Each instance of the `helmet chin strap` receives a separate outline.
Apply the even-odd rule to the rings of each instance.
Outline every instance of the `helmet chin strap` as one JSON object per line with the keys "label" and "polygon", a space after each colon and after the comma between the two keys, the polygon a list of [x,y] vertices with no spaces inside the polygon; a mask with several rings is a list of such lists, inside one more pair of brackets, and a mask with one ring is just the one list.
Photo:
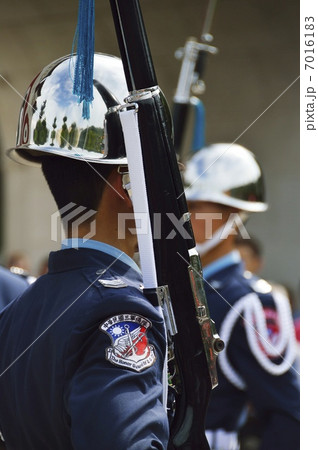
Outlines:
{"label": "helmet chin strap", "polygon": [[127,193],[130,199],[132,199],[132,194],[130,178],[128,168],[127,166],[119,166],[117,170],[117,171],[122,177],[122,186],[123,188]]}
{"label": "helmet chin strap", "polygon": [[[208,238],[204,242],[196,244],[196,248],[201,257],[207,254],[209,251],[217,246],[230,235],[233,228],[233,224],[235,223],[235,219],[233,215],[232,219],[231,216],[226,223],[222,226],[217,229],[215,233],[214,233]],[[248,214],[242,211],[238,213],[242,222],[243,222],[248,218]]]}

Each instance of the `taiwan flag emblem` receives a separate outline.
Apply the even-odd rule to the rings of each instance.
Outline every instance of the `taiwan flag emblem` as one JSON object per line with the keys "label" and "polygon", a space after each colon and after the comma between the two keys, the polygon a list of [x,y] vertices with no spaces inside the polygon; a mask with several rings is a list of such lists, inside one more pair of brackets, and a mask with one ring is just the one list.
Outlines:
{"label": "taiwan flag emblem", "polygon": [[105,353],[106,360],[115,365],[132,369],[139,372],[153,365],[156,359],[153,345],[148,344],[147,331],[151,328],[152,324],[148,319],[136,314],[120,314],[109,318],[99,327],[101,331],[105,332],[111,339],[112,345],[106,348]]}

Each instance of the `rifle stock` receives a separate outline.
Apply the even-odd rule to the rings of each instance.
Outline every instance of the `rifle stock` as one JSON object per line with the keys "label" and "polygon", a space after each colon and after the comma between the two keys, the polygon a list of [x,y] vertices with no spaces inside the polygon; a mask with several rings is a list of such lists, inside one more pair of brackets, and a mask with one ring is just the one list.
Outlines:
{"label": "rifle stock", "polygon": [[[151,225],[152,241],[155,269],[155,277],[145,283],[145,295],[152,299],[156,295],[158,303],[162,306],[166,320],[169,348],[169,370],[175,394],[175,407],[171,421],[169,449],[179,449],[204,450],[209,448],[205,437],[204,426],[206,412],[211,388],[217,384],[216,367],[216,355],[223,345],[210,318],[202,282],[200,261],[195,250],[195,243],[175,152],[173,145],[171,116],[164,96],[158,87],[138,0],[110,0],[119,45],[129,89],[131,93],[126,105],[136,108],[142,156],[143,175],[145,183],[147,208]],[[160,219],[160,239],[155,236],[156,220]],[[132,179],[132,194],[134,203],[134,187]],[[130,172],[130,161],[127,153]]]}

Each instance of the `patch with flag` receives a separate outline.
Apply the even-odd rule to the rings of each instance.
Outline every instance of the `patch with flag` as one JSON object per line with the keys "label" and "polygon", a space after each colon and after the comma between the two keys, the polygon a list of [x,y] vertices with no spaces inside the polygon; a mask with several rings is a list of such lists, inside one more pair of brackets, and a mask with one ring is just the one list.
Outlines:
{"label": "patch with flag", "polygon": [[[264,316],[266,323],[267,335],[262,338],[259,334],[258,337],[259,345],[263,353],[265,353],[271,360],[276,358],[280,355],[274,351],[275,349],[278,344],[281,337],[281,331],[279,325],[279,319],[277,311],[271,308],[263,308]],[[266,349],[266,346],[264,346],[264,338],[267,341],[269,348],[273,350],[275,355],[270,354]]]}
{"label": "patch with flag", "polygon": [[113,316],[109,318],[100,326],[100,330],[104,332],[110,336],[112,342],[111,346],[106,348],[105,353],[106,360],[115,365],[132,369],[139,372],[153,365],[156,359],[153,345],[148,344],[147,332],[153,324],[150,321],[142,316],[136,314],[128,313]]}

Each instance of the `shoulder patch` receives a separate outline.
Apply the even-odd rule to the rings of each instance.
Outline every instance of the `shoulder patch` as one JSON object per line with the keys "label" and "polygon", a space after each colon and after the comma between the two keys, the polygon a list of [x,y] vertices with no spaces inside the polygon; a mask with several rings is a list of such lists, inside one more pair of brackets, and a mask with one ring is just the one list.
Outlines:
{"label": "shoulder patch", "polygon": [[128,313],[126,314],[121,314],[108,318],[99,328],[111,338],[112,346],[105,348],[105,356],[106,360],[117,366],[128,368],[140,372],[153,365],[156,359],[153,345],[148,344],[147,332],[152,326],[151,321],[137,314]]}
{"label": "shoulder patch", "polygon": [[[274,349],[278,344],[279,340],[281,331],[279,325],[278,313],[275,309],[269,308],[263,308],[266,323],[267,335],[266,339],[269,345],[271,345]],[[264,347],[263,343],[263,339],[258,336],[259,345],[264,354],[270,359],[277,358],[278,355],[272,355],[268,353]]]}
{"label": "shoulder patch", "polygon": [[101,286],[112,288],[123,288],[128,286],[122,279],[118,278],[112,278],[110,279],[99,279],[98,282],[103,285]]}

